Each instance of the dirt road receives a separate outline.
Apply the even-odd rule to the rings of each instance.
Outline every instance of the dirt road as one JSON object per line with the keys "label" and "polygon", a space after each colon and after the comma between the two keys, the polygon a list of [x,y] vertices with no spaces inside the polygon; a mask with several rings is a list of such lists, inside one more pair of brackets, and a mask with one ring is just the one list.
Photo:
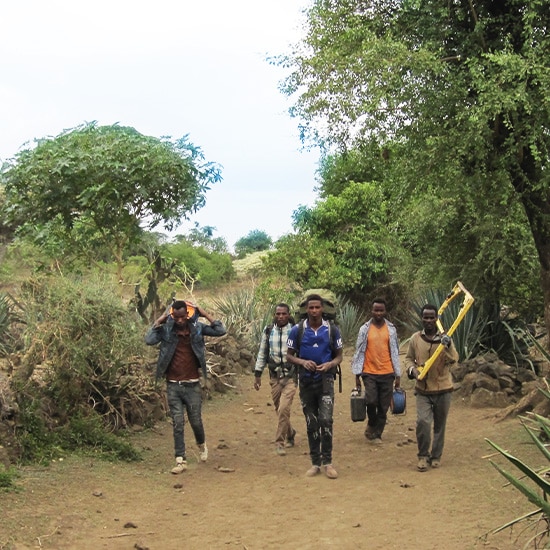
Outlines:
{"label": "dirt road", "polygon": [[351,423],[349,408],[350,380],[344,380],[344,393],[336,395],[334,464],[340,475],[336,481],[322,476],[307,478],[303,475],[310,465],[303,417],[296,399],[293,420],[298,433],[295,446],[283,457],[276,456],[272,442],[275,432],[275,420],[267,383],[255,393],[252,375],[240,378],[240,391],[206,402],[204,416],[211,459],[202,465],[187,431],[190,469],[179,477],[168,473],[172,465],[171,425],[167,422],[133,437],[136,445],[144,450],[144,461],[137,464],[115,463],[71,457],[47,467],[26,467],[19,482],[23,489],[17,493],[0,493],[0,550],[20,550],[33,548],[89,550],[146,548],[150,550],[239,548],[253,550],[269,548],[314,549],[334,548],[381,549],[490,549],[511,550],[521,546],[508,532],[489,538],[486,543],[478,538],[487,531],[533,508],[513,489],[509,487],[483,456],[492,453],[483,438],[490,438],[523,457],[540,460],[516,419],[495,425],[491,418],[495,411],[470,409],[455,398],[451,411],[442,468],[424,473],[416,472],[415,417],[414,396],[407,380],[407,414],[391,417],[381,446],[372,446],[363,438],[364,423]]}

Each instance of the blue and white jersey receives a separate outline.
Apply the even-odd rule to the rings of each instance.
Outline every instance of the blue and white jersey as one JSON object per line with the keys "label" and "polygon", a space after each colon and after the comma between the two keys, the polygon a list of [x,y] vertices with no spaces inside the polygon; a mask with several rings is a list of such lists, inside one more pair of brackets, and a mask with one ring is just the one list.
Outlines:
{"label": "blue and white jersey", "polygon": [[[300,324],[294,326],[290,332],[287,343],[288,348],[293,349],[300,358],[313,361],[318,365],[331,361],[333,358],[333,346],[335,351],[342,348],[343,344],[339,328],[335,325],[330,326],[329,321],[323,320],[322,325],[315,330],[310,327],[306,319],[304,321],[303,332],[300,343],[298,341]],[[331,331],[334,347],[331,343]]]}

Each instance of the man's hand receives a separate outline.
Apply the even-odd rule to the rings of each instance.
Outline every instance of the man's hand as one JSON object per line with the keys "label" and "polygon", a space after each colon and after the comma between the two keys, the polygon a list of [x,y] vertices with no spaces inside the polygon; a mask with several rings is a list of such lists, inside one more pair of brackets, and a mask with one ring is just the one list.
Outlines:
{"label": "man's hand", "polygon": [[451,342],[451,338],[448,335],[444,334],[441,338],[441,344],[448,348],[449,347],[450,347]]}
{"label": "man's hand", "polygon": [[416,367],[412,367],[408,369],[408,375],[409,379],[417,379],[420,373],[419,369]]}
{"label": "man's hand", "polygon": [[394,383],[394,387],[395,389],[399,389],[400,387],[400,377],[396,377]]}
{"label": "man's hand", "polygon": [[328,362],[317,365],[315,370],[319,372],[328,372],[332,367],[333,366],[331,362]]}
{"label": "man's hand", "polygon": [[317,365],[314,361],[310,360],[304,360],[302,364],[301,365],[307,370],[312,372],[316,371],[318,366]]}
{"label": "man's hand", "polygon": [[169,316],[169,314],[165,312],[154,322],[154,326],[157,327],[165,323]]}
{"label": "man's hand", "polygon": [[254,388],[257,392],[260,388],[261,386],[261,377],[255,376],[254,387]]}

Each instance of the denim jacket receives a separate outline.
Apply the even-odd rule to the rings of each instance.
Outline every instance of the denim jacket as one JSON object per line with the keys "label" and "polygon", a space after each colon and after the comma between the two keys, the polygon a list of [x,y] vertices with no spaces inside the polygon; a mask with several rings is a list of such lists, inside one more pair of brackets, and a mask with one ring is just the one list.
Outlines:
{"label": "denim jacket", "polygon": [[[365,351],[366,351],[368,337],[368,333],[372,320],[372,319],[360,327],[357,339],[355,351],[351,365],[352,373],[356,375],[361,375],[363,368]],[[386,319],[384,319],[389,331],[389,340],[391,360],[395,376],[400,378],[401,374],[399,352],[399,345],[397,335],[397,331],[394,325]]]}
{"label": "denim jacket", "polygon": [[[165,323],[157,327],[152,326],[145,335],[145,343],[148,345],[155,345],[160,343],[156,374],[156,378],[159,379],[165,375],[174,355],[178,341],[178,337],[174,328],[174,321],[170,316]],[[191,347],[200,365],[203,377],[207,377],[204,336],[222,336],[226,333],[226,329],[221,321],[215,319],[210,326],[198,321],[193,322],[188,321],[191,338]]]}

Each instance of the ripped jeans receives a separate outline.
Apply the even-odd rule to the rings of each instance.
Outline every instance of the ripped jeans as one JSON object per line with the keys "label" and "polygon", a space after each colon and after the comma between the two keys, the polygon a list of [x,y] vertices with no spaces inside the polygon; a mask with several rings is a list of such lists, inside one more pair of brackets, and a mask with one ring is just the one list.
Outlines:
{"label": "ripped jeans", "polygon": [[312,465],[319,466],[332,464],[333,432],[334,386],[334,379],[332,375],[326,375],[319,381],[300,380],[299,392],[301,404],[306,421],[307,432],[310,454]]}

